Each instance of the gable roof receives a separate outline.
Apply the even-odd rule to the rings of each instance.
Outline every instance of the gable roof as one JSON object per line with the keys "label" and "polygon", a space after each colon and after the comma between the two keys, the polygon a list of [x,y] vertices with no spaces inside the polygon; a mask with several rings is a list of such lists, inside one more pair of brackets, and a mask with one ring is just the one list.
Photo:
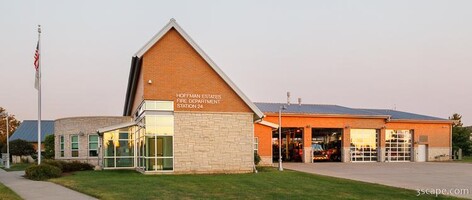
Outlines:
{"label": "gable roof", "polygon": [[[18,139],[21,139],[30,142],[37,142],[38,125],[37,120],[24,120],[16,130],[10,138],[10,141]],[[54,121],[52,120],[41,120],[41,141],[45,140],[46,136],[54,134]]]}
{"label": "gable roof", "polygon": [[[342,115],[355,116],[359,116],[373,118],[383,118],[391,120],[413,120],[428,121],[447,122],[451,121],[446,119],[407,112],[385,109],[364,109],[350,108],[342,106],[334,105],[308,104],[292,104],[285,107],[288,108],[282,112],[292,114],[303,114],[326,115],[331,115],[336,116]],[[265,113],[278,113],[279,109],[282,105],[287,105],[282,103],[255,103],[258,107],[261,110]]]}
{"label": "gable roof", "polygon": [[179,33],[206,62],[230,87],[246,104],[253,111],[255,115],[255,119],[259,119],[263,118],[263,113],[259,109],[229,78],[193,40],[177,23],[175,19],[172,18],[167,25],[162,28],[157,34],[152,37],[150,41],[145,44],[134,56],[132,60],[130,75],[128,82],[128,86],[126,98],[125,103],[124,115],[131,115],[131,106],[136,90],[139,73],[141,66],[141,60],[142,56],[170,30],[173,28]]}

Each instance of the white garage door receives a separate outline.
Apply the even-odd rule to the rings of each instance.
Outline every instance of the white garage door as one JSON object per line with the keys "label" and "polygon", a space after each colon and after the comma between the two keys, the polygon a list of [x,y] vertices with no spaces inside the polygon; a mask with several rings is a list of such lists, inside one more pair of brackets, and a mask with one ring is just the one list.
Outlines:
{"label": "white garage door", "polygon": [[412,141],[412,132],[414,131],[408,130],[386,130],[385,141],[385,149],[386,147],[385,155],[385,159],[388,161],[396,162],[411,161]]}

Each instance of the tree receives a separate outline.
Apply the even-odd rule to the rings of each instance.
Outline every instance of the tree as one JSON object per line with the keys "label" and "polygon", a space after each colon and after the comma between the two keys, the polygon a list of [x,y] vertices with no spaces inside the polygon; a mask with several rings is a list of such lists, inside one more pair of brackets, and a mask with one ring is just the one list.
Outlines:
{"label": "tree", "polygon": [[472,142],[470,139],[471,134],[471,130],[467,128],[463,127],[453,127],[452,132],[452,136],[453,150],[455,151],[459,149],[459,148],[462,149],[463,153],[463,155],[471,155],[472,153]]}
{"label": "tree", "polygon": [[10,154],[12,155],[21,156],[32,155],[36,153],[36,152],[32,144],[24,140],[18,139],[16,140],[10,141]]}
{"label": "tree", "polygon": [[[5,146],[6,142],[6,117],[2,116],[0,116],[0,146]],[[11,136],[20,124],[20,121],[17,120],[13,114],[12,116],[9,112],[8,118],[9,126],[9,136]],[[0,108],[0,113],[5,112],[7,110],[1,107]]]}
{"label": "tree", "polygon": [[471,155],[472,153],[472,142],[470,139],[471,134],[472,130],[466,127],[462,127],[463,123],[461,121],[462,116],[458,113],[454,113],[451,117],[448,118],[451,120],[455,120],[452,130],[452,145],[453,151],[457,151],[459,148],[463,150],[463,155]]}
{"label": "tree", "polygon": [[463,125],[463,123],[461,121],[462,115],[458,114],[459,113],[455,113],[450,117],[449,118],[450,120],[454,120],[455,122],[453,123],[453,127],[462,127]]}
{"label": "tree", "polygon": [[54,158],[55,152],[55,146],[54,135],[47,135],[44,142],[45,150],[44,155],[43,153],[44,158],[49,159]]}

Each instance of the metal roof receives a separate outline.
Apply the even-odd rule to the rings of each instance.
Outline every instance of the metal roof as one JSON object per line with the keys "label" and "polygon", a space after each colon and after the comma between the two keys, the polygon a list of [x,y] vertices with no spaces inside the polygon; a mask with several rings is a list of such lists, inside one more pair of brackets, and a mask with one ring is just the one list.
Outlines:
{"label": "metal roof", "polygon": [[[10,138],[10,141],[18,139],[21,139],[30,142],[37,142],[37,138],[38,128],[37,120],[24,120],[16,130]],[[54,121],[52,120],[41,120],[41,141],[44,141],[46,136],[54,134]]]}
{"label": "metal roof", "polygon": [[358,109],[360,110],[374,113],[376,114],[387,115],[391,116],[391,119],[398,119],[417,120],[448,120],[446,119],[435,117],[418,114],[400,111],[388,109]]}
{"label": "metal roof", "polygon": [[293,114],[298,113],[303,114],[301,113],[308,114],[324,114],[347,115],[382,115],[380,114],[372,114],[371,112],[335,105],[308,104],[300,104],[302,105],[294,104],[288,105],[281,103],[255,103],[260,110],[265,113],[274,113],[278,112],[281,106],[286,105],[287,109],[282,112],[287,113],[291,113]]}
{"label": "metal roof", "polygon": [[[364,109],[350,108],[342,106],[334,105],[312,104],[292,104],[288,106],[287,105],[287,109],[283,111],[284,113],[297,114],[309,114],[332,115],[350,115],[378,117],[386,116],[390,116],[390,119],[413,120],[448,120],[445,119],[423,115],[405,112],[393,110],[383,109]],[[282,103],[254,103],[262,112],[267,113],[277,113],[282,105],[286,105]]]}

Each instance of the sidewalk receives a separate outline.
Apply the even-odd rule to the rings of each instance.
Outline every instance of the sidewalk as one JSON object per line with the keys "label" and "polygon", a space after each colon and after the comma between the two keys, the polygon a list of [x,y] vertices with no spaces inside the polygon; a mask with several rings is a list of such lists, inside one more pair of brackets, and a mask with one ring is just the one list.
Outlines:
{"label": "sidewalk", "polygon": [[96,198],[94,198],[86,195],[64,187],[50,182],[40,181],[34,181],[21,177],[24,175],[24,171],[19,171],[7,172],[0,168],[0,182],[2,183],[18,194],[21,198],[28,200],[62,200],[66,199],[75,200],[91,200]]}

